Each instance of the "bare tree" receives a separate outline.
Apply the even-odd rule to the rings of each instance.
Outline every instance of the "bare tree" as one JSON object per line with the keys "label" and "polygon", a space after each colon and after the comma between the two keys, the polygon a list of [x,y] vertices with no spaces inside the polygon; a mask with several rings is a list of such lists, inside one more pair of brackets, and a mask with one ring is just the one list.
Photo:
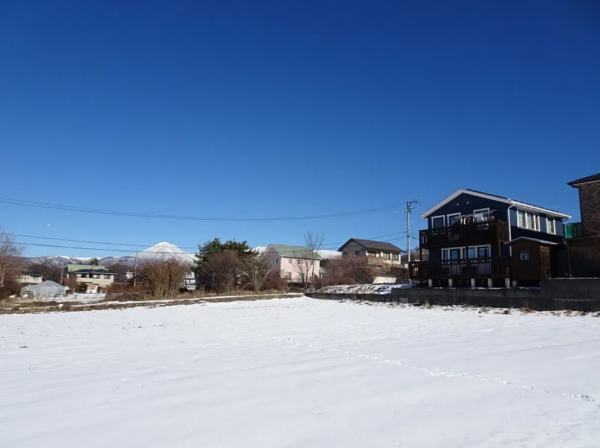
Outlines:
{"label": "bare tree", "polygon": [[139,269],[139,275],[142,282],[148,286],[151,295],[156,298],[170,297],[177,293],[186,274],[191,268],[187,264],[175,259],[168,259],[166,260],[152,260],[144,262]]}
{"label": "bare tree", "polygon": [[209,289],[220,293],[233,290],[237,283],[237,279],[240,268],[240,260],[237,254],[229,249],[213,255],[205,262],[201,265],[198,272],[202,283]]}
{"label": "bare tree", "polygon": [[371,264],[367,258],[354,255],[350,255],[339,258],[329,260],[323,279],[323,284],[328,285],[359,284],[372,283],[376,275],[377,267]]}
{"label": "bare tree", "polygon": [[263,253],[252,257],[248,257],[241,262],[241,275],[244,286],[251,288],[256,293],[258,293],[266,282],[273,270],[272,266],[268,258]]}
{"label": "bare tree", "polygon": [[321,232],[312,232],[310,231],[305,233],[304,237],[305,241],[305,245],[299,253],[294,254],[294,258],[297,260],[294,267],[299,274],[304,287],[307,288],[309,283],[314,284],[316,275],[317,276],[321,274],[316,271],[317,261],[321,258],[318,252],[321,248],[324,240],[324,234]]}
{"label": "bare tree", "polygon": [[6,233],[0,229],[0,287],[4,287],[8,281],[16,281],[17,277],[22,273],[25,263],[22,257],[23,256],[24,248],[22,245],[15,243],[13,236]]}

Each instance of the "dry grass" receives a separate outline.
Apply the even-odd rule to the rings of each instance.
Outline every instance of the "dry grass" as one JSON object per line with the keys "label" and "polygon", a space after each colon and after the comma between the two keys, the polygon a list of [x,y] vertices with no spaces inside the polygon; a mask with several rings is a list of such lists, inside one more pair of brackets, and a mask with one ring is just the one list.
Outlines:
{"label": "dry grass", "polygon": [[[138,307],[150,308],[183,305],[190,305],[204,303],[250,301],[301,297],[301,294],[295,294],[273,293],[274,295],[263,293],[257,295],[249,293],[245,293],[230,297],[226,294],[222,294],[223,298],[219,298],[219,295],[206,295],[199,298],[196,294],[194,298],[183,297],[185,298],[161,299],[164,301],[151,300],[116,303],[118,300],[105,301],[101,301],[93,303],[71,302],[59,303],[55,301],[41,302],[23,302],[19,304],[11,304],[7,306],[0,305],[0,314],[33,314],[55,312],[69,312],[103,310],[122,309]],[[210,297],[210,301],[206,299]]]}

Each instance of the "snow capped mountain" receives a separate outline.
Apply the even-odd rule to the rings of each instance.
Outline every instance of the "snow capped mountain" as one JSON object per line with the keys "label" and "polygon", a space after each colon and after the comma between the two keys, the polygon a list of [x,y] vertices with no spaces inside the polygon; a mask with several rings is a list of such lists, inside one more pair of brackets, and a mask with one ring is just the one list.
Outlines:
{"label": "snow capped mountain", "polygon": [[338,251],[321,249],[316,252],[324,259],[332,259],[341,258],[342,254],[342,253]]}
{"label": "snow capped mountain", "polygon": [[168,259],[174,258],[186,262],[192,263],[195,259],[194,254],[185,252],[178,247],[168,242],[161,242],[143,251],[138,254],[138,259],[141,260]]}
{"label": "snow capped mountain", "polygon": [[[195,259],[194,254],[185,252],[175,245],[167,242],[161,242],[138,253],[137,258],[138,262],[142,261],[151,260],[170,259],[174,258],[187,263],[193,263]],[[94,257],[47,256],[39,257],[30,258],[31,262],[47,263],[55,266],[62,267],[68,264],[88,264]],[[105,257],[98,260],[100,265],[110,265],[118,263],[125,264],[133,266],[136,261],[136,254],[117,257]]]}
{"label": "snow capped mountain", "polygon": [[59,255],[55,256],[46,256],[30,258],[29,261],[47,264],[59,267],[65,266],[68,264],[85,264],[89,263],[92,259],[92,257],[80,257],[62,256]]}

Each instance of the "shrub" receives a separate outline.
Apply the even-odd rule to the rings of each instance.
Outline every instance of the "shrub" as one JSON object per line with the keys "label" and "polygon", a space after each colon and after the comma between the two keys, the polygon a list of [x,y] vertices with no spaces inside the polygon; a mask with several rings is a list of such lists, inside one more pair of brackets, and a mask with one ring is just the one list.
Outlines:
{"label": "shrub", "polygon": [[325,274],[322,279],[324,285],[357,284],[363,284],[372,283],[375,277],[375,273],[376,268],[368,263],[367,257],[362,257],[350,255],[335,259],[333,259],[328,262]]}

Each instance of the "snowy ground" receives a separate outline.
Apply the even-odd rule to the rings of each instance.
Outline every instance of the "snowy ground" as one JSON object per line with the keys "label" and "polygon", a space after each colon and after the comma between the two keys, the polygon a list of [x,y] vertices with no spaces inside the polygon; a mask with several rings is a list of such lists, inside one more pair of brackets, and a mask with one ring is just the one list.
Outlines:
{"label": "snowy ground", "polygon": [[345,285],[327,286],[318,291],[319,293],[342,294],[378,294],[382,295],[387,294],[391,294],[393,288],[407,288],[411,286],[407,283],[385,283],[383,284],[365,284]]}
{"label": "snowy ground", "polygon": [[299,298],[248,302],[214,303],[164,308],[0,316],[0,448],[138,447],[434,447],[597,447],[600,439],[600,318],[588,316],[559,317],[540,313],[503,315],[490,312],[374,306]]}

